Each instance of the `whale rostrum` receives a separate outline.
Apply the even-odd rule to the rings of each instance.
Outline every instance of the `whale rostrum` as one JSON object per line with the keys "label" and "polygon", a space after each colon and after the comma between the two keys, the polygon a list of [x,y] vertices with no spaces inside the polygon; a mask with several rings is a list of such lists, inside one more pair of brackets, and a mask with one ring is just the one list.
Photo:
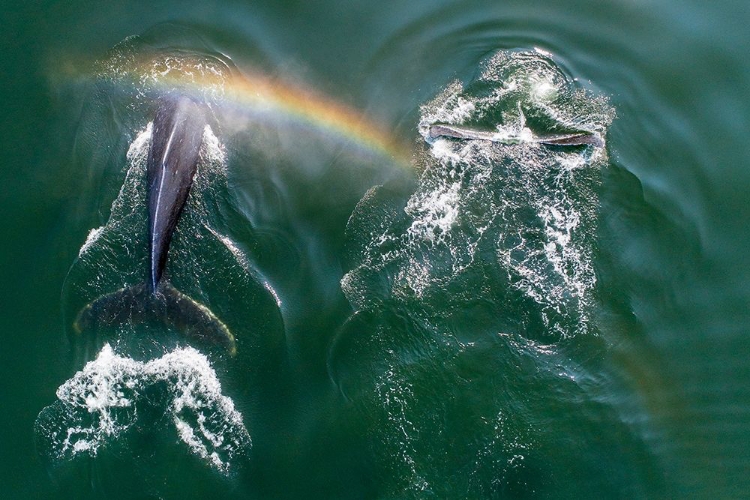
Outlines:
{"label": "whale rostrum", "polygon": [[445,137],[462,140],[483,140],[497,143],[510,144],[525,142],[536,143],[553,146],[575,146],[588,145],[596,147],[604,147],[604,142],[600,135],[594,132],[582,131],[561,134],[535,135],[510,137],[497,131],[491,131],[479,130],[456,125],[444,124],[433,124],[429,130],[429,135],[432,140],[441,137]]}

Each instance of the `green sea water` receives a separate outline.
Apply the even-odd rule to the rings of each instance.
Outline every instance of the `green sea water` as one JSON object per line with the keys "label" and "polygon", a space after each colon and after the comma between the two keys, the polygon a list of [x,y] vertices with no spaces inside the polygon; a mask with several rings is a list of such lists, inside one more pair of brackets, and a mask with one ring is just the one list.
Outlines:
{"label": "green sea water", "polygon": [[[0,250],[0,374],[0,498],[744,498],[750,488],[750,379],[748,225],[750,80],[748,6],[744,1],[543,1],[387,2],[7,2],[0,7],[1,117],[0,200],[3,244]],[[71,323],[84,304],[146,277],[145,165],[155,101],[161,93],[179,91],[208,102],[212,111],[194,187],[175,236],[166,273],[170,283],[220,316],[238,339],[235,357],[213,344],[193,341],[162,325],[126,322],[108,331],[74,333]],[[548,146],[532,137],[583,130],[601,139],[602,146]],[[438,136],[435,123],[494,134],[494,141]],[[279,91],[271,101],[256,98],[264,81]]]}

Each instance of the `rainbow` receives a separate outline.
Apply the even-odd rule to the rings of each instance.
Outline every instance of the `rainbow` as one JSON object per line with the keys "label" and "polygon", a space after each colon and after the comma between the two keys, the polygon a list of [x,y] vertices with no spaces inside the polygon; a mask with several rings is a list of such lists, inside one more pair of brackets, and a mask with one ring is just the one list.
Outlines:
{"label": "rainbow", "polygon": [[396,140],[389,131],[368,119],[357,111],[312,90],[288,85],[259,74],[244,75],[234,76],[226,83],[224,99],[248,109],[261,109],[306,123],[328,134],[344,138],[363,148],[384,156],[400,165],[409,165],[411,152],[404,142]]}
{"label": "rainbow", "polygon": [[[279,117],[307,125],[331,137],[347,141],[366,151],[385,158],[395,165],[404,168],[410,168],[412,155],[410,143],[394,136],[383,126],[369,119],[360,112],[312,89],[291,84],[279,78],[274,78],[261,72],[232,69],[224,62],[211,56],[181,54],[175,55],[168,54],[150,58],[141,54],[119,54],[106,61],[97,64],[94,76],[130,86],[141,94],[148,94],[148,89],[167,90],[178,89],[182,92],[189,92],[233,108],[253,115]],[[87,80],[92,74],[83,75],[68,61],[60,67],[67,76]]]}

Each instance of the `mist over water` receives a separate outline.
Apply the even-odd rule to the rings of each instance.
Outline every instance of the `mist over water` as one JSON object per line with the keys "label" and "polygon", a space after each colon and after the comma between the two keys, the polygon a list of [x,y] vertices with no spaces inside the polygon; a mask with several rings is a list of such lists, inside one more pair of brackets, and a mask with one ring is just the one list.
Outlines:
{"label": "mist over water", "polygon": [[[477,0],[454,2],[254,2],[57,3],[8,5],[2,37],[5,73],[0,204],[3,208],[2,293],[3,447],[0,498],[736,498],[748,491],[750,393],[747,388],[747,227],[748,45],[746,5],[729,0],[711,4],[665,0],[650,4],[577,0],[552,5]],[[156,101],[165,94],[185,94],[208,108],[197,176],[171,247],[165,277],[172,286],[219,317],[238,341],[235,357],[220,345],[184,336],[177,328],[132,317],[111,328],[77,333],[72,326],[80,310],[98,298],[145,281],[147,274],[146,165]],[[589,133],[589,144],[566,146],[540,143],[540,136]]]}

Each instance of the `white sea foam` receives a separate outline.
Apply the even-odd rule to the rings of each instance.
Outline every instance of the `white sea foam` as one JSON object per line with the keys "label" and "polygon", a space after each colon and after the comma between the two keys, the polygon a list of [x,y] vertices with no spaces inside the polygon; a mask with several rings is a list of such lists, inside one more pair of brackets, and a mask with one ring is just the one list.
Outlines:
{"label": "white sea foam", "polygon": [[[144,362],[117,355],[110,345],[106,343],[95,360],[90,362],[57,390],[58,401],[41,413],[36,426],[55,459],[68,460],[81,455],[95,456],[101,448],[118,439],[126,439],[127,431],[150,426],[141,414],[146,406],[151,413],[155,407],[168,418],[157,420],[172,422],[178,436],[191,452],[222,473],[229,474],[236,459],[251,448],[251,439],[240,414],[229,397],[223,395],[217,375],[204,355],[191,348],[178,349],[160,358]],[[154,387],[167,386],[163,397],[154,398]]]}
{"label": "white sea foam", "polygon": [[[612,118],[611,109],[603,102],[578,91],[570,91],[568,84],[542,54],[538,55],[501,53],[489,62],[479,79],[486,83],[496,81],[497,90],[472,99],[475,106],[457,105],[471,99],[460,85],[452,84],[433,102],[423,107],[419,130],[430,146],[430,152],[443,168],[443,174],[432,179],[433,194],[421,194],[423,201],[436,206],[447,189],[461,184],[450,212],[422,211],[443,229],[448,213],[453,221],[469,206],[489,197],[478,191],[492,184],[475,173],[482,172],[496,184],[505,175],[506,179],[500,183],[503,200],[494,207],[488,206],[487,212],[494,210],[495,230],[499,235],[496,246],[499,262],[507,271],[511,284],[543,307],[543,319],[548,322],[551,314],[568,315],[575,311],[580,332],[586,330],[586,303],[596,282],[589,236],[595,229],[583,214],[591,211],[597,201],[589,198],[590,180],[577,174],[580,170],[599,167],[607,157],[603,147],[590,154],[548,151],[532,142],[534,135],[527,125],[524,107],[532,107],[563,126],[578,126],[603,133]],[[518,141],[519,145],[496,146],[486,141],[429,140],[429,129],[435,122],[465,125],[500,105],[503,122],[497,125],[498,135]],[[487,225],[471,229],[466,251],[473,251],[471,235],[483,235]],[[534,211],[541,228],[525,219],[529,209]],[[516,99],[515,107],[503,103],[506,99]],[[457,171],[462,172],[462,184],[454,179]],[[489,219],[480,217],[469,220],[474,224]],[[558,329],[560,324],[548,324],[549,328]],[[508,171],[503,165],[518,165]],[[560,330],[562,336],[574,333]],[[451,245],[465,243],[457,239]],[[412,227],[423,223],[415,220]]]}
{"label": "white sea foam", "polygon": [[204,153],[206,160],[213,164],[221,165],[223,168],[226,164],[226,153],[225,148],[213,131],[210,125],[206,125],[204,129],[202,147],[202,153]]}
{"label": "white sea foam", "polygon": [[[540,116],[560,127],[578,127],[604,135],[613,115],[606,103],[576,90],[542,53],[501,53],[489,61],[479,79],[481,91],[476,95],[456,81],[450,84],[436,99],[422,107],[419,131],[429,148],[418,190],[407,200],[404,211],[408,224],[405,231],[392,227],[374,235],[363,253],[360,269],[355,269],[342,280],[343,289],[354,303],[366,303],[368,274],[379,268],[391,275],[392,295],[426,298],[430,291],[438,292],[450,283],[460,283],[463,272],[473,263],[494,253],[499,272],[508,276],[508,285],[536,302],[538,313],[550,332],[563,337],[587,331],[587,311],[590,292],[597,282],[592,260],[595,225],[597,171],[606,159],[605,148],[554,149],[536,143],[527,113],[538,121]],[[487,127],[486,117],[497,117],[495,141],[437,138],[429,136],[432,125],[447,124],[471,128],[475,122]]]}
{"label": "white sea foam", "polygon": [[443,238],[456,221],[458,216],[460,183],[452,183],[440,186],[436,190],[429,192],[423,197],[412,197],[404,210],[408,213],[415,216],[408,232],[412,238],[432,241]]}
{"label": "white sea foam", "polygon": [[126,155],[128,166],[128,170],[126,174],[126,179],[111,206],[109,219],[105,225],[90,230],[84,243],[79,250],[79,258],[84,256],[108,231],[113,229],[123,218],[123,211],[127,204],[134,186],[138,184],[138,176],[144,172],[146,160],[152,134],[152,122],[149,122],[145,128],[139,132],[129,147]]}
{"label": "white sea foam", "polygon": [[143,130],[137,135],[135,140],[131,143],[126,156],[129,162],[133,162],[137,158],[146,154],[147,154],[150,142],[152,136],[153,122],[149,122],[144,130]]}
{"label": "white sea foam", "polygon": [[99,238],[104,230],[104,226],[99,227],[91,229],[88,234],[86,240],[79,250],[79,257],[85,254],[88,250]]}
{"label": "white sea foam", "polygon": [[[612,114],[603,102],[571,90],[570,83],[542,53],[502,53],[490,61],[474,87],[452,83],[435,100],[422,107],[419,130],[427,145],[417,186],[404,205],[386,189],[369,191],[350,219],[348,230],[359,260],[341,281],[342,289],[356,310],[391,312],[409,326],[391,323],[387,314],[369,334],[358,331],[347,340],[352,344],[335,355],[337,361],[357,366],[348,373],[372,373],[368,395],[358,394],[367,415],[381,415],[372,434],[393,485],[388,497],[454,497],[456,491],[470,492],[469,496],[490,496],[506,490],[505,485],[524,476],[527,458],[535,453],[534,430],[526,414],[509,411],[526,397],[507,384],[507,370],[533,371],[543,378],[550,369],[557,376],[577,381],[575,372],[567,370],[567,355],[560,355],[559,340],[597,332],[589,317],[596,278],[592,262],[596,235],[597,189],[606,155],[604,148],[574,147],[548,147],[535,141],[532,133],[555,133],[577,124],[604,137]],[[476,141],[430,136],[430,128],[437,123],[484,131]],[[468,439],[456,439],[465,461],[460,474],[444,458],[446,427]],[[500,395],[477,401],[472,394],[483,387]],[[346,370],[336,375],[340,387],[347,387]],[[377,360],[369,366],[361,358],[362,352]],[[460,487],[446,493],[439,488],[451,483]],[[489,341],[489,332],[498,331],[499,342]],[[479,373],[466,373],[465,366],[479,367]],[[468,407],[474,410],[471,415],[455,410]],[[504,137],[507,141],[483,140]]]}
{"label": "white sea foam", "polygon": [[[127,216],[133,214],[139,201],[144,202],[146,197],[135,188],[142,183],[145,175],[146,162],[152,137],[153,122],[149,122],[144,129],[139,132],[131,143],[126,154],[128,168],[125,180],[116,198],[111,205],[109,221],[103,226],[91,229],[86,240],[79,250],[79,257],[84,255],[107,232],[113,230],[125,221]],[[225,175],[226,159],[225,147],[217,137],[210,126],[206,125],[203,132],[203,138],[201,150],[202,162],[197,177],[198,185],[210,182],[209,176],[214,174]]]}

